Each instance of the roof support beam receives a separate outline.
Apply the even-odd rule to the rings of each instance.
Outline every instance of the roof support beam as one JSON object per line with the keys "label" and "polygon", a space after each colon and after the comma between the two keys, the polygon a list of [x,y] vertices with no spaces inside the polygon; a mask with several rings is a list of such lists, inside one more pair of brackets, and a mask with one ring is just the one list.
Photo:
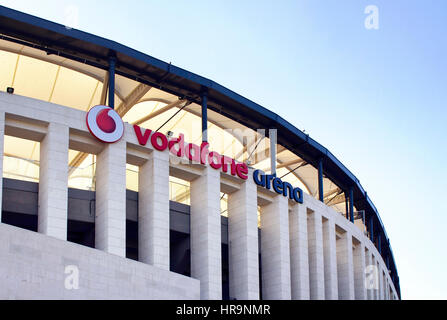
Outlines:
{"label": "roof support beam", "polygon": [[116,57],[114,56],[110,56],[109,59],[109,80],[108,87],[109,99],[108,104],[110,108],[114,109],[115,105],[114,106],[115,98],[114,100],[115,88],[115,75]]}
{"label": "roof support beam", "polygon": [[126,97],[125,101],[121,102],[116,111],[122,117],[137,103],[140,101],[140,100],[152,87],[149,86],[141,83]]}
{"label": "roof support beam", "polygon": [[331,190],[324,194],[324,199],[328,198],[330,196],[339,192],[340,192],[340,188],[338,188]]}
{"label": "roof support beam", "polygon": [[208,140],[208,136],[207,129],[208,131],[207,124],[208,120],[207,115],[207,98],[208,94],[206,88],[202,90],[201,99],[201,111],[202,131],[202,142],[207,142]]}
{"label": "roof support beam", "polygon": [[299,165],[305,162],[303,161],[305,160],[299,159],[295,159],[287,162],[284,162],[280,164],[277,165],[277,169],[283,168],[286,167],[293,165]]}
{"label": "roof support beam", "polygon": [[329,206],[330,205],[334,205],[340,203],[344,201],[344,196],[342,195],[342,191],[340,188],[336,188],[336,189],[330,191],[324,194],[324,199],[326,200],[324,203]]}
{"label": "roof support beam", "polygon": [[348,194],[349,200],[349,217],[351,222],[354,222],[354,203],[353,189],[352,185],[349,189],[349,196]]}
{"label": "roof support beam", "polygon": [[[308,193],[311,194],[311,190],[310,188],[304,180],[298,173],[297,171],[299,168],[304,166],[308,164],[303,161],[299,166],[292,169],[290,167],[286,167],[289,171],[286,175],[290,173],[291,173],[296,176],[296,177],[304,186],[307,190]],[[279,164],[283,164],[281,160],[278,160]],[[264,171],[266,170],[262,169],[260,170]],[[285,176],[283,174],[283,176],[281,178]]]}
{"label": "roof support beam", "polygon": [[248,145],[243,146],[243,149],[238,152],[235,156],[234,158],[237,159],[242,156],[246,151],[247,153]]}
{"label": "roof support beam", "polygon": [[349,197],[347,192],[345,191],[344,190],[345,200],[345,217],[348,221],[349,219]]}
{"label": "roof support beam", "polygon": [[248,148],[254,146],[254,148],[251,152],[252,154],[257,146],[257,145],[261,140],[265,138],[266,137],[262,135],[261,137],[256,136],[256,138],[254,139],[250,139],[251,143],[248,143],[248,140],[247,142],[243,147],[243,149],[238,152],[234,157],[235,159],[239,159],[244,153],[248,152]]}
{"label": "roof support beam", "polygon": [[270,150],[270,165],[271,173],[272,175],[276,175],[276,170],[277,150],[277,129],[269,129]]}
{"label": "roof support beam", "polygon": [[155,111],[144,117],[138,120],[133,123],[135,125],[139,125],[163,113],[173,108],[178,106],[183,102],[187,102],[187,100],[183,100],[179,99],[179,100],[173,102],[165,106],[160,109]]}
{"label": "roof support beam", "polygon": [[107,92],[109,84],[109,74],[110,73],[106,72],[103,82],[103,85],[101,93],[100,104],[105,106],[107,97]]}
{"label": "roof support beam", "polygon": [[[262,153],[257,156],[256,162],[252,162],[251,166],[252,165],[254,165],[270,157],[270,147],[266,149],[262,155]],[[287,149],[280,145],[277,145],[276,148],[276,159],[279,163],[278,157],[282,152],[287,151]],[[267,168],[270,169],[270,166]]]}
{"label": "roof support beam", "polygon": [[323,184],[323,158],[320,158],[318,164],[318,186],[319,200],[324,203]]}
{"label": "roof support beam", "polygon": [[78,152],[69,164],[68,176],[72,176],[71,175],[83,161],[87,158],[88,154],[89,153],[82,152]]}
{"label": "roof support beam", "polygon": [[346,200],[345,196],[341,193],[336,195],[327,202],[326,205],[331,205],[331,206],[339,204],[345,202]]}

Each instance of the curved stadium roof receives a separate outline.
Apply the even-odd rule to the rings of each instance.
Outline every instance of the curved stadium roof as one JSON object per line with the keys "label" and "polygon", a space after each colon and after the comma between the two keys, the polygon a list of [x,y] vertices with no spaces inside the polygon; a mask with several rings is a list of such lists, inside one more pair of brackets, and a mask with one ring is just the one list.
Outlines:
{"label": "curved stadium roof", "polygon": [[[14,86],[15,93],[87,111],[93,105],[105,103],[109,61],[111,56],[116,56],[115,108],[125,121],[155,129],[175,114],[175,118],[163,129],[185,134],[190,142],[200,139],[200,97],[205,88],[208,92],[208,115],[210,144],[221,153],[243,161],[250,156],[256,142],[261,139],[257,129],[276,128],[278,145],[277,162],[279,176],[292,171],[285,179],[300,186],[312,196],[318,195],[318,161],[323,158],[324,172],[324,192],[326,204],[333,206],[338,211],[344,210],[344,192],[352,187],[354,194],[354,204],[357,210],[364,210],[367,218],[373,217],[375,232],[382,234],[382,256],[390,255],[390,268],[395,280],[395,286],[400,294],[396,265],[385,229],[376,208],[357,178],[327,149],[278,115],[246,98],[210,80],[112,41],[26,14],[0,6],[0,63],[2,67],[0,78],[0,87]],[[233,132],[251,130],[255,139],[249,143],[234,134],[227,133],[229,128]],[[87,157],[70,151],[70,164],[74,167],[80,165]],[[25,146],[22,154],[15,155],[33,161],[39,159],[38,154],[30,153],[32,146]],[[261,157],[254,163],[255,168],[268,169],[268,159]],[[211,141],[216,136],[225,138]],[[190,105],[179,111],[189,101]],[[267,147],[269,138],[265,138]]]}

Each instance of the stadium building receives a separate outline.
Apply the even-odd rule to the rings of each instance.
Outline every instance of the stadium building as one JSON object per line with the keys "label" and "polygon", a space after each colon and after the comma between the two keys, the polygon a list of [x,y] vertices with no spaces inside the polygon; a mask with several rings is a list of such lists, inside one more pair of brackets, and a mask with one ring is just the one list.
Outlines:
{"label": "stadium building", "polygon": [[269,110],[212,81],[115,42],[0,6],[0,167],[3,173],[1,182],[0,265],[0,299],[382,299],[400,299],[399,279],[388,236],[373,202],[358,180],[331,152],[287,121]]}

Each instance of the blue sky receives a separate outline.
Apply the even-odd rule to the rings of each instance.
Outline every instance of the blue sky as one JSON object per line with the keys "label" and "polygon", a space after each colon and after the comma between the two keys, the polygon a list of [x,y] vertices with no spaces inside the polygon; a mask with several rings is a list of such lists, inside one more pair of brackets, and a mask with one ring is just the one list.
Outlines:
{"label": "blue sky", "polygon": [[[211,79],[276,112],[331,150],[359,179],[378,209],[389,235],[400,277],[403,299],[447,299],[447,277],[444,272],[447,262],[445,230],[447,226],[447,170],[445,165],[447,128],[447,2],[442,0],[364,0],[238,1],[63,1],[6,1],[2,5],[57,22],[66,23],[65,10],[70,5],[78,9],[78,28],[116,41]],[[364,26],[366,5],[376,5],[379,10],[379,30],[367,30]]]}

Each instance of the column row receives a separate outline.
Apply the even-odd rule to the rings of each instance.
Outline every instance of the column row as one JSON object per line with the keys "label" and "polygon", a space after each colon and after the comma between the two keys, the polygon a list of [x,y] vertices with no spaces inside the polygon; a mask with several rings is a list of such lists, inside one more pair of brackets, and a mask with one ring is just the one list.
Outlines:
{"label": "column row", "polygon": [[[275,196],[270,204],[261,207],[261,253],[258,244],[257,188],[252,179],[247,179],[238,190],[228,195],[228,218],[230,297],[238,299],[260,299],[260,278],[262,283],[262,299],[381,299],[390,298],[388,277],[381,270],[378,274],[379,290],[370,290],[365,287],[365,271],[369,265],[379,266],[378,262],[360,241],[354,239],[349,231],[338,230],[334,220],[323,217],[318,210],[310,210],[304,205],[296,204],[290,207],[287,197]],[[200,176],[191,182],[191,212],[190,223],[191,245],[191,276],[201,281],[201,299],[222,299],[221,226],[220,203],[220,171],[205,166]],[[139,167],[139,193],[138,226],[139,260],[169,271],[169,152],[148,152],[146,161]],[[126,142],[122,140],[112,144],[106,144],[97,156],[96,179],[95,248],[124,257],[126,252]],[[50,122],[46,135],[40,144],[40,174],[38,204],[38,231],[63,240],[67,240],[68,160],[69,130],[66,126]],[[4,112],[0,117],[0,140],[3,144],[4,126]],[[259,254],[261,254],[261,278],[259,274]]]}

